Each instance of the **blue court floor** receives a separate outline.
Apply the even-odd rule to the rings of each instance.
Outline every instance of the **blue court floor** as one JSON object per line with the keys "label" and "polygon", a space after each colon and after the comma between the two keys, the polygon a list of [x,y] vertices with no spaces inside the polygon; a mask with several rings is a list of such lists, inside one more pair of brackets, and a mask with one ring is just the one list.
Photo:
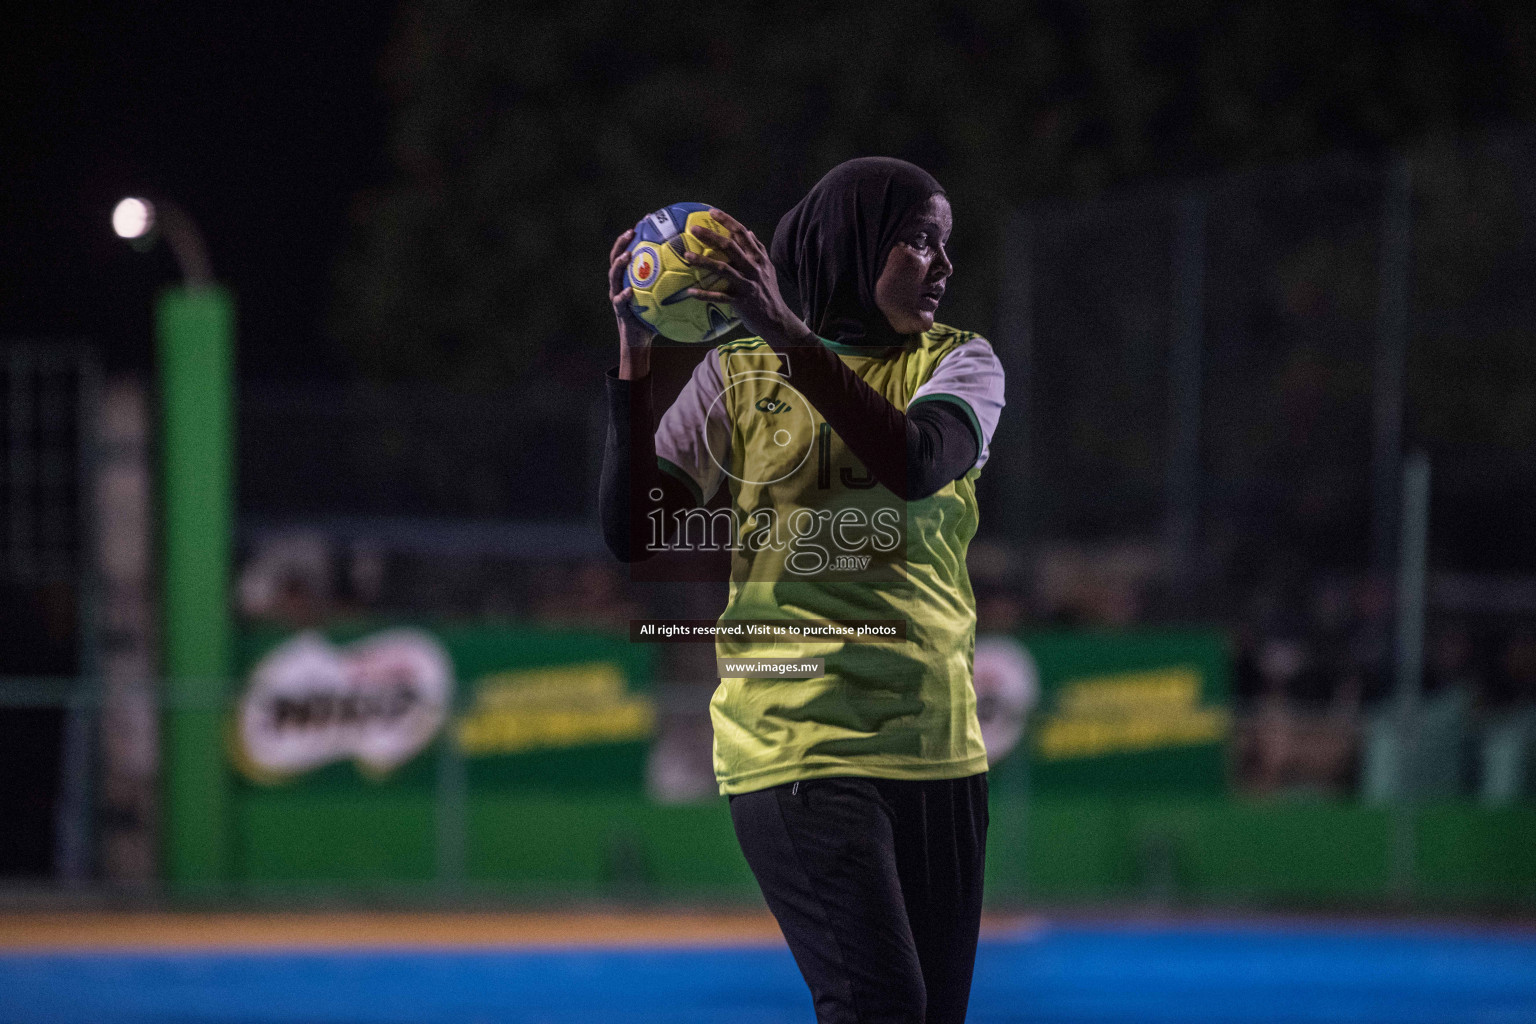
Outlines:
{"label": "blue court floor", "polygon": [[[0,1022],[98,1022],[116,1024],[503,1024],[811,1024],[809,997],[786,949],[709,949],[687,950],[516,951],[110,952],[0,954]],[[1269,925],[1128,925],[1046,925],[985,941],[979,955],[969,1020],[973,1024],[1107,1024],[1164,1022],[1242,1024],[1376,1024],[1536,1024],[1536,933],[1375,926]]]}

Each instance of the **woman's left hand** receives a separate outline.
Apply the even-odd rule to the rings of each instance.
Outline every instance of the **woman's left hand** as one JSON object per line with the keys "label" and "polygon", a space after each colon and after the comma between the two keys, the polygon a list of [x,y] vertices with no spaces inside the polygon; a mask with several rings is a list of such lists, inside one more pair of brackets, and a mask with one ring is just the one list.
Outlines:
{"label": "woman's left hand", "polygon": [[816,337],[784,301],[778,287],[775,269],[765,248],[753,233],[729,215],[714,208],[709,214],[728,229],[729,235],[723,235],[704,226],[693,226],[691,233],[712,248],[725,255],[725,261],[689,251],[683,254],[684,259],[695,266],[717,272],[725,278],[725,288],[714,290],[692,287],[686,292],[690,297],[728,304],[748,329],[775,348],[816,343]]}

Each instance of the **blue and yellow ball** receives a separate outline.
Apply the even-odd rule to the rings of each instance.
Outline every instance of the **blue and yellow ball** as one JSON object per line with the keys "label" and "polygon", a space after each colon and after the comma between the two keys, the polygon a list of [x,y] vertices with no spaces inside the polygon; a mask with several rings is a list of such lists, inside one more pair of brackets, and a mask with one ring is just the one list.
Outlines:
{"label": "blue and yellow ball", "polygon": [[626,281],[632,289],[631,311],[643,322],[671,340],[686,343],[710,343],[732,330],[739,322],[729,304],[686,297],[685,290],[695,286],[708,290],[721,290],[726,282],[722,276],[683,261],[682,252],[688,250],[722,260],[726,257],[692,234],[690,229],[701,225],[724,235],[730,232],[709,214],[710,207],[699,203],[676,203],[656,211],[637,223],[635,237],[627,248],[631,255]]}

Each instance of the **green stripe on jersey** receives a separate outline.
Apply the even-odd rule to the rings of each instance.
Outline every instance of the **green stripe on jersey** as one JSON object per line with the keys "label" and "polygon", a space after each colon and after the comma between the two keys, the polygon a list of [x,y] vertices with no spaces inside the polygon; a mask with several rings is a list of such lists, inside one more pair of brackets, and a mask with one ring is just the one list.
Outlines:
{"label": "green stripe on jersey", "polygon": [[694,499],[697,506],[701,507],[705,505],[706,501],[699,486],[687,472],[666,458],[657,455],[658,468],[682,482],[687,488]]}

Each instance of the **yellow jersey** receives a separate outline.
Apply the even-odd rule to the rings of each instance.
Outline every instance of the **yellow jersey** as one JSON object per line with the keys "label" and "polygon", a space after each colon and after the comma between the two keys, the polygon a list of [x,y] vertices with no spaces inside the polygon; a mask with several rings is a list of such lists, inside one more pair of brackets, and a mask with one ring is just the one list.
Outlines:
{"label": "yellow jersey", "polygon": [[924,401],[948,401],[963,413],[976,435],[978,458],[964,474],[922,500],[903,501],[874,479],[794,386],[793,350],[784,358],[758,338],[721,345],[704,358],[656,430],[659,467],[684,481],[702,507],[727,480],[733,497],[725,532],[704,520],[692,539],[732,537],[732,577],[721,625],[748,620],[903,620],[907,639],[887,642],[835,638],[776,643],[739,637],[717,639],[717,658],[824,658],[823,675],[812,678],[723,678],[711,701],[715,772],[722,794],[739,794],[794,780],[840,775],[903,779],[953,779],[987,770],[972,678],[976,614],[965,554],[979,522],[975,490],[1004,401],[1002,367],[988,342],[975,334],[937,324],[902,347],[852,346],[823,341],[863,380],[903,412]]}

